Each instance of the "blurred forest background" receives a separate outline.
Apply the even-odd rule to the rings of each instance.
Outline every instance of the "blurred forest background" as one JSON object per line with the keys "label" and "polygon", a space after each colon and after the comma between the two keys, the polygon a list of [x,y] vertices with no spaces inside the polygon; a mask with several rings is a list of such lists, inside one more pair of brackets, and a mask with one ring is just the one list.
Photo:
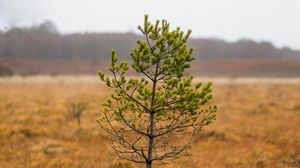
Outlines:
{"label": "blurred forest background", "polygon": [[[19,75],[43,75],[48,74],[52,75],[65,74],[94,74],[98,71],[100,67],[106,66],[109,61],[111,49],[115,48],[118,52],[120,59],[130,60],[130,50],[135,47],[136,38],[143,38],[136,34],[131,32],[125,33],[95,33],[91,32],[83,33],[61,34],[52,21],[46,21],[40,24],[27,27],[15,27],[5,30],[0,31],[0,76],[16,74]],[[199,76],[223,76],[236,77],[240,76],[267,77],[300,77],[300,51],[291,49],[287,47],[279,48],[275,46],[270,42],[264,41],[257,42],[249,39],[244,39],[234,42],[228,42],[224,40],[215,38],[192,38],[189,45],[195,49],[196,60],[189,73]]]}

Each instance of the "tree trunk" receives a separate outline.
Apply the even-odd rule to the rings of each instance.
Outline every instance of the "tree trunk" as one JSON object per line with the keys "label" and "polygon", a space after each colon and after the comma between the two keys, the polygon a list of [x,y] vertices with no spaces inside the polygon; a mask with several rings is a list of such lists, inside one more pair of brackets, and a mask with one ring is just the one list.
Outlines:
{"label": "tree trunk", "polygon": [[152,162],[147,162],[146,164],[146,168],[151,168],[152,166]]}
{"label": "tree trunk", "polygon": [[154,139],[153,134],[154,136],[154,113],[151,113],[150,116],[150,131],[149,135],[150,133],[148,148],[148,159],[146,168],[151,168],[152,162],[152,155],[153,149]]}
{"label": "tree trunk", "polygon": [[[155,104],[155,99],[156,89],[158,73],[159,65],[160,61],[159,59],[156,65],[155,74],[155,76],[153,80],[152,79],[153,84],[152,89],[151,106],[150,117],[150,128],[149,137],[148,152],[148,156],[146,164],[146,168],[151,168],[152,166],[152,159],[153,151],[154,145],[153,147],[154,142],[155,126],[155,112],[153,108]],[[151,45],[150,47],[149,41],[148,44],[152,51]],[[146,35],[147,39],[148,42],[148,38]],[[154,53],[153,56],[155,56]],[[153,51],[152,52],[153,54]]]}

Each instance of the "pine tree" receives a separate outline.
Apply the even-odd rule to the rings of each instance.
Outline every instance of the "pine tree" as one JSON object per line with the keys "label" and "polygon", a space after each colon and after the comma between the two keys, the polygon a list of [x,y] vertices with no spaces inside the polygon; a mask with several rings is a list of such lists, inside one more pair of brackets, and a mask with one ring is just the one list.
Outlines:
{"label": "pine tree", "polygon": [[103,112],[101,117],[98,121],[100,125],[108,134],[111,139],[111,146],[116,155],[123,159],[138,163],[145,164],[146,168],[151,168],[154,162],[166,161],[183,156],[187,153],[187,149],[191,146],[195,139],[195,133],[205,126],[211,123],[216,117],[216,105],[206,105],[212,98],[212,82],[205,84],[192,82],[193,77],[185,77],[184,71],[190,67],[190,62],[194,60],[193,53],[193,49],[187,47],[187,42],[192,30],[185,33],[178,27],[174,30],[170,32],[170,26],[168,22],[164,20],[160,21],[158,20],[153,24],[148,21],[148,16],[145,14],[144,25],[137,27],[145,38],[136,40],[138,47],[133,49],[131,55],[132,61],[131,68],[142,76],[136,78],[126,76],[129,69],[128,63],[123,61],[118,63],[118,57],[116,51],[112,50],[111,62],[109,70],[112,74],[110,77],[105,75],[101,72],[98,73],[101,79],[107,86],[115,91],[108,100],[103,103]]}

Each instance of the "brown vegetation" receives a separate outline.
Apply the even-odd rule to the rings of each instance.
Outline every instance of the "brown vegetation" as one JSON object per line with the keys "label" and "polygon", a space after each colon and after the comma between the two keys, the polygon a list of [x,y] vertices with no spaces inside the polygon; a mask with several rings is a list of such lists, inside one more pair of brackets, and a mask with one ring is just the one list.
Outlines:
{"label": "brown vegetation", "polygon": [[[7,168],[16,168],[61,167],[65,168],[98,167],[106,168],[129,167],[127,163],[119,163],[118,159],[109,154],[108,141],[103,134],[96,121],[100,113],[99,109],[102,101],[111,93],[103,87],[96,77],[82,77],[50,78],[45,77],[11,78],[0,78],[0,167]],[[185,166],[198,168],[225,167],[247,168],[260,167],[264,168],[283,167],[299,167],[300,153],[300,131],[299,127],[300,119],[300,83],[286,84],[272,84],[252,82],[247,84],[233,82],[227,83],[216,82],[214,102],[219,108],[216,122],[209,127],[204,129],[198,136],[198,141],[191,150],[192,154],[189,158],[177,161],[171,166],[180,168]],[[68,103],[72,100],[85,100],[89,101],[89,108],[81,115],[81,128],[78,130],[77,121],[68,117],[69,113]],[[158,165],[154,167],[167,167],[164,165]]]}
{"label": "brown vegetation", "polygon": [[[289,60],[255,59],[232,59],[228,60],[221,59],[217,60],[196,60],[193,64],[189,72],[197,76],[236,77],[300,77],[300,60]],[[86,75],[92,74],[98,71],[100,66],[103,71],[107,70],[108,61],[104,60],[89,59],[48,59],[0,59],[0,62],[14,70],[15,74],[24,75],[40,74],[41,75],[58,75],[62,74],[73,75],[75,74]]]}

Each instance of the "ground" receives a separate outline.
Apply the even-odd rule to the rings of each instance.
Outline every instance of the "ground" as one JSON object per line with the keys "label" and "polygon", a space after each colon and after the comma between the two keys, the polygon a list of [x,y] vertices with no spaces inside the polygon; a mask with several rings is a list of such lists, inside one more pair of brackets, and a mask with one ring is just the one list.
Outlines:
{"label": "ground", "polygon": [[[24,77],[0,78],[0,168],[54,168],[58,167],[65,168],[96,168],[118,167],[119,160],[110,154],[109,142],[96,121],[99,116],[101,104],[109,95],[110,91],[106,89],[96,77],[80,76],[76,77]],[[184,166],[198,168],[250,168],[299,167],[300,157],[300,80],[285,79],[275,80],[241,80],[229,79],[225,80],[211,79],[215,81],[214,90],[214,103],[219,107],[216,122],[204,128],[198,136],[198,141],[191,149],[191,156],[182,160],[172,162],[170,167],[180,168]],[[82,114],[80,127],[77,122],[72,116],[69,106],[71,102],[83,101],[86,109]],[[157,165],[154,167],[169,167],[165,165]]]}

